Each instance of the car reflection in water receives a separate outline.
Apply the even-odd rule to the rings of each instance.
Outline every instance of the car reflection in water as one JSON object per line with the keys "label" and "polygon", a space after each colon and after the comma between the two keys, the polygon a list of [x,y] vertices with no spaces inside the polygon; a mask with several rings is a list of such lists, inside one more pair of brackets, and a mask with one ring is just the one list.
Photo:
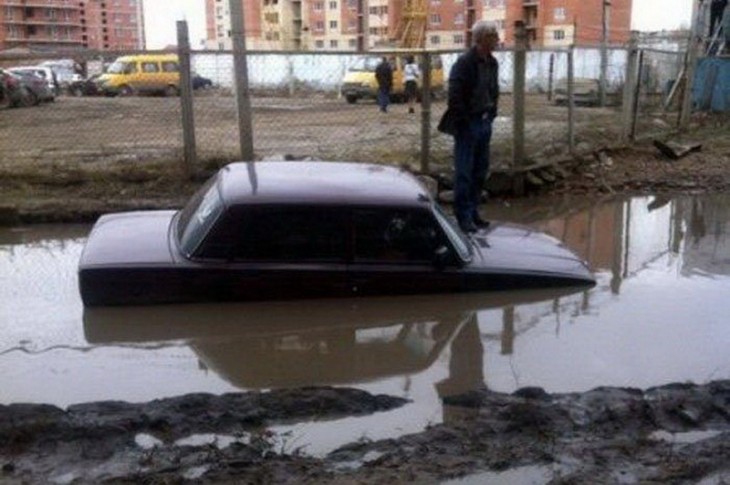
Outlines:
{"label": "car reflection in water", "polygon": [[476,318],[477,311],[552,300],[586,288],[568,288],[510,292],[324,300],[315,303],[297,301],[258,303],[85,308],[84,313],[85,338],[92,344],[148,344],[172,340],[185,341],[199,357],[201,364],[240,389],[264,389],[324,385],[356,384],[392,376],[414,374],[429,368],[445,349],[450,348],[449,377],[435,385],[440,396],[455,394],[483,386],[483,350]]}

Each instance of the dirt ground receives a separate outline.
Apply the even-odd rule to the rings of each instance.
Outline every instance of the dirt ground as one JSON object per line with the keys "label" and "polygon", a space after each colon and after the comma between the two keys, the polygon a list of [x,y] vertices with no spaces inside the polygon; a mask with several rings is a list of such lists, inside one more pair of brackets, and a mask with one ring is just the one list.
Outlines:
{"label": "dirt ground", "polygon": [[[315,388],[217,396],[197,394],[139,404],[113,402],[80,404],[63,410],[49,405],[14,404],[0,407],[0,483],[335,483],[433,483],[476,474],[476,482],[509,477],[516,484],[533,472],[553,483],[730,483],[730,381],[717,381],[705,385],[677,384],[647,390],[602,388],[580,394],[550,395],[539,389],[522,389],[509,396],[484,390],[445,399],[449,418],[421,433],[385,441],[352,443],[321,459],[278,448],[264,429],[266,425],[376,413],[404,405],[403,399],[373,395],[350,389]],[[56,135],[51,140],[27,141],[27,131],[48,129],[35,115],[28,114],[21,131],[14,126],[19,121],[0,112],[0,222],[7,224],[49,221],[92,221],[101,213],[119,210],[178,207],[226,159],[210,157],[192,169],[190,177],[171,158],[179,148],[150,144],[119,151],[119,147],[89,148],[114,129],[104,124],[106,106],[93,122],[93,117],[73,126],[82,136]],[[701,149],[675,161],[664,156],[647,140],[624,148],[608,142],[613,135],[606,131],[575,157],[561,164],[565,174],[551,183],[529,188],[528,197],[579,195],[598,198],[613,193],[668,193],[729,190],[730,182],[730,121],[725,117],[695,116],[691,131],[671,140],[702,145]],[[231,437],[231,444],[174,444],[177,440],[205,432]],[[62,126],[69,121],[53,107],[38,108],[52,125]],[[398,122],[377,123],[381,132],[398,135]],[[274,110],[280,120],[297,117]],[[138,128],[140,137],[150,134],[142,124]],[[447,171],[447,165],[435,164],[435,172]],[[374,107],[365,105],[355,109],[362,113]],[[352,117],[344,103],[339,111]],[[596,116],[614,116],[598,109]]]}

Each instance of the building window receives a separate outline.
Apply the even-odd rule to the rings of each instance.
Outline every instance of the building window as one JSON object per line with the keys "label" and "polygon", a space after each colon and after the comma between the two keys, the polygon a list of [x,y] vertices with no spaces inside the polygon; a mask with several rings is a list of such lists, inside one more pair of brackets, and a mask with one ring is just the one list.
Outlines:
{"label": "building window", "polygon": [[359,0],[348,0],[348,8],[353,9],[357,9],[358,1]]}
{"label": "building window", "polygon": [[322,21],[317,21],[315,24],[315,31],[321,32],[324,31],[324,22]]}
{"label": "building window", "polygon": [[456,34],[453,36],[453,40],[454,44],[461,45],[459,44],[464,44],[464,35],[462,34]]}
{"label": "building window", "polygon": [[348,44],[349,47],[353,48],[357,47],[357,39],[349,39]]}
{"label": "building window", "polygon": [[338,41],[333,39],[334,40],[330,40],[330,48],[337,48],[338,46]]}
{"label": "building window", "polygon": [[355,31],[357,28],[357,20],[355,19],[350,19],[348,23],[348,31]]}
{"label": "building window", "polygon": [[440,36],[436,35],[434,35],[430,37],[430,43],[433,45],[440,45]]}
{"label": "building window", "polygon": [[464,13],[462,12],[457,12],[455,15],[454,19],[454,23],[457,25],[463,25],[464,23]]}
{"label": "building window", "polygon": [[315,43],[315,47],[319,49],[325,48],[324,47],[324,41],[322,40],[316,40]]}
{"label": "building window", "polygon": [[505,7],[505,0],[484,0],[483,4],[484,4],[485,7],[497,9],[504,9]]}
{"label": "building window", "polygon": [[324,2],[322,1],[316,1],[318,2],[314,2],[313,9],[315,11],[322,11],[324,8]]}
{"label": "building window", "polygon": [[330,1],[329,4],[329,9],[332,10],[336,10],[338,7],[337,1]]}
{"label": "building window", "polygon": [[431,14],[430,19],[430,23],[433,25],[440,25],[441,23],[441,18],[440,14],[434,13],[436,14]]}
{"label": "building window", "polygon": [[565,38],[565,31],[563,30],[557,30],[553,31],[553,39],[556,40],[564,40]]}
{"label": "building window", "polygon": [[338,22],[335,20],[330,20],[329,23],[329,28],[332,29],[337,29],[338,27]]}
{"label": "building window", "polygon": [[564,21],[566,18],[566,9],[563,7],[559,7],[554,9],[554,20],[557,21]]}

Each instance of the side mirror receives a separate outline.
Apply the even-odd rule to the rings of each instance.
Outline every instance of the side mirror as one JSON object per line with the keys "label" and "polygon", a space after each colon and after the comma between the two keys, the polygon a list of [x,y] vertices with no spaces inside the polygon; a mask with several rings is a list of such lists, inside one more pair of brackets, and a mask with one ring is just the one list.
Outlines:
{"label": "side mirror", "polygon": [[446,246],[442,245],[442,246],[437,247],[433,254],[433,264],[436,269],[442,270],[448,263],[450,254],[449,250]]}

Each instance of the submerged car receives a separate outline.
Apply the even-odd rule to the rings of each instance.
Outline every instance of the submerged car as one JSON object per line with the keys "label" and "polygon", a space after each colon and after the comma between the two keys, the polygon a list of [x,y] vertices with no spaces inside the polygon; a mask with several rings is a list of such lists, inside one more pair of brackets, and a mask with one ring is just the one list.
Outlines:
{"label": "submerged car", "polygon": [[236,301],[394,294],[443,293],[595,284],[594,277],[585,262],[554,238],[525,227],[494,223],[487,230],[468,236],[462,233],[416,178],[402,169],[377,165],[335,162],[254,162],[229,164],[208,180],[183,209],[106,214],[96,222],[85,245],[79,264],[80,291],[85,306],[211,301]]}

